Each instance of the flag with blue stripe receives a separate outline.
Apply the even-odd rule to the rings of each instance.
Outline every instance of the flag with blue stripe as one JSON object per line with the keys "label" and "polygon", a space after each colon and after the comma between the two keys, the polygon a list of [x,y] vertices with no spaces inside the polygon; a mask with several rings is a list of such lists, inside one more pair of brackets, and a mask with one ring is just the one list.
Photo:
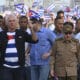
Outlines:
{"label": "flag with blue stripe", "polygon": [[41,17],[42,16],[44,15],[44,10],[43,6],[39,6],[38,13]]}
{"label": "flag with blue stripe", "polygon": [[40,19],[40,15],[36,12],[32,10],[29,10],[29,17],[32,18],[36,18],[38,21]]}
{"label": "flag with blue stripe", "polygon": [[33,2],[32,7],[37,7],[39,3],[37,2]]}
{"label": "flag with blue stripe", "polygon": [[47,7],[48,12],[49,11],[51,11],[55,8],[55,4],[51,4],[51,5]]}
{"label": "flag with blue stripe", "polygon": [[25,14],[24,9],[24,5],[25,4],[22,3],[14,5],[17,12],[21,14]]}

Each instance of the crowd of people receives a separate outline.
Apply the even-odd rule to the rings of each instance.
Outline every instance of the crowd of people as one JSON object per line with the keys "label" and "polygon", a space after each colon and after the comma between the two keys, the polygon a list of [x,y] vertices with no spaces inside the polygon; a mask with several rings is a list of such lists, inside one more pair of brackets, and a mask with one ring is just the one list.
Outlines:
{"label": "crowd of people", "polygon": [[25,15],[21,15],[17,16],[13,13],[9,14],[8,15],[3,17],[4,16],[0,15],[0,80],[80,80],[80,19],[76,19],[67,17],[67,19],[65,19],[64,11],[58,11],[56,16],[55,18],[53,13],[50,13],[50,18],[49,20],[45,20],[36,14],[36,15],[29,17]]}

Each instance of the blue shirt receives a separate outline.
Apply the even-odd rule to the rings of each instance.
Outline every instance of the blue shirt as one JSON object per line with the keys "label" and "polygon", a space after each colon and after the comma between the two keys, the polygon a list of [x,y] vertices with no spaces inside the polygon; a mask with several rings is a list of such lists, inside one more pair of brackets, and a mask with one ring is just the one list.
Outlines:
{"label": "blue shirt", "polygon": [[43,27],[40,29],[41,30],[36,33],[38,37],[39,40],[38,43],[34,44],[31,44],[30,57],[31,65],[42,65],[49,64],[49,58],[51,57],[49,57],[46,59],[42,59],[42,55],[49,52],[51,49],[52,45],[55,40],[56,37],[54,33],[48,29],[47,29]]}
{"label": "blue shirt", "polygon": [[55,30],[53,32],[55,33],[56,37],[56,38],[60,38],[63,37],[63,33],[62,32],[60,33]]}

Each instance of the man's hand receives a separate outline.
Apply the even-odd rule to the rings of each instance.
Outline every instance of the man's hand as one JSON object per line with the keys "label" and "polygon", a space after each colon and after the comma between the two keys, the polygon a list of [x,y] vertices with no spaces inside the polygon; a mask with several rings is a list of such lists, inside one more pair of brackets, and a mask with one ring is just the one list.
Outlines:
{"label": "man's hand", "polygon": [[33,27],[32,23],[31,22],[30,20],[28,23],[30,29],[34,28]]}
{"label": "man's hand", "polygon": [[52,69],[51,68],[50,73],[51,77],[54,77],[54,70]]}
{"label": "man's hand", "polygon": [[42,55],[42,59],[47,59],[50,55],[50,53],[45,53]]}

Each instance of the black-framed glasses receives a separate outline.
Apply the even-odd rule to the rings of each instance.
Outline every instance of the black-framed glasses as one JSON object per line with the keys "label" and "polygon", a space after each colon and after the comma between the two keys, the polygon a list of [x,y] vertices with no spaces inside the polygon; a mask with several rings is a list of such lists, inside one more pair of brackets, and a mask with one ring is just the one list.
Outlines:
{"label": "black-framed glasses", "polygon": [[65,32],[65,35],[70,34],[72,34],[72,32]]}

